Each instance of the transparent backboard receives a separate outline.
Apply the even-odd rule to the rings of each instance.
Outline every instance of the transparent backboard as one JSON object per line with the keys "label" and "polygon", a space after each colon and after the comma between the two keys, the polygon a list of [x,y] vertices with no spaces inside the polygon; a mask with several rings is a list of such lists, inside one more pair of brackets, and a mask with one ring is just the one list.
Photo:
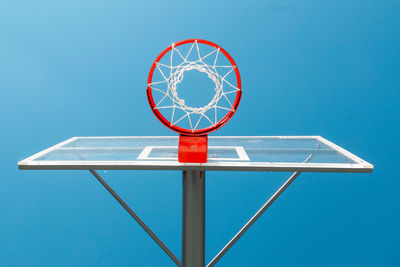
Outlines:
{"label": "transparent backboard", "polygon": [[208,163],[179,163],[177,159],[179,138],[175,136],[168,137],[158,136],[150,137],[74,137],[38,153],[18,163],[19,169],[48,169],[71,170],[75,169],[140,170],[182,170],[195,169],[199,170],[276,171],[329,172],[372,172],[373,166],[344,149],[319,136],[209,136],[208,147]]}

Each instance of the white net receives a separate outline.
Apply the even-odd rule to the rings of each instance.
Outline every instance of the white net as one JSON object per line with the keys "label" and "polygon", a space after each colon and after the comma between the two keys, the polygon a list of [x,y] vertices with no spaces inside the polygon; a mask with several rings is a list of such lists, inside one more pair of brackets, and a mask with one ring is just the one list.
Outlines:
{"label": "white net", "polygon": [[[223,53],[220,52],[220,47],[216,48],[206,45],[200,44],[196,41],[188,44],[175,47],[173,44],[171,49],[156,65],[151,83],[147,85],[151,88],[155,106],[153,108],[158,110],[166,120],[168,120],[171,126],[178,126],[189,130],[194,133],[196,130],[215,127],[219,122],[229,112],[235,112],[234,107],[235,98],[240,88],[237,87],[236,81],[235,70],[236,66],[232,66]],[[178,95],[178,88],[182,81],[186,71],[196,70],[207,75],[207,76],[214,84],[215,95],[212,97],[211,101],[200,107],[194,107],[187,104],[185,100]],[[196,91],[197,94],[202,94],[202,91]]]}

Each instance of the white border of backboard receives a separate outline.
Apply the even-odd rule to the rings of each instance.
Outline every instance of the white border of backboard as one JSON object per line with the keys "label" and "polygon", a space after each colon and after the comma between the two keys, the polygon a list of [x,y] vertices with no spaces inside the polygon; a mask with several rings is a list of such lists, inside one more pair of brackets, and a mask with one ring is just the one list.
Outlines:
{"label": "white border of backboard", "polygon": [[180,163],[176,161],[143,161],[139,160],[133,161],[37,161],[36,159],[75,140],[84,138],[89,139],[126,138],[149,139],[166,138],[177,139],[177,136],[142,136],[138,137],[115,136],[111,137],[74,137],[33,155],[17,163],[20,169],[43,169],[66,170],[87,170],[89,169],[108,170],[201,170],[240,171],[286,171],[291,172],[295,171],[310,172],[361,172],[368,173],[373,171],[373,165],[365,161],[346,150],[340,147],[320,136],[209,136],[210,139],[228,138],[232,139],[249,138],[269,138],[292,139],[316,139],[340,153],[351,160],[356,163],[289,163],[238,161],[211,162],[203,163]]}

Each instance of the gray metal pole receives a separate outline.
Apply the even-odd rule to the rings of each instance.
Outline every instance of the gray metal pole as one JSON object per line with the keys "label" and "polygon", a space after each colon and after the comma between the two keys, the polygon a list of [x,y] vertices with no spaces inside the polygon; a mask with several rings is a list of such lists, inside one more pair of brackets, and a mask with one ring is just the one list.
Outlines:
{"label": "gray metal pole", "polygon": [[182,221],[182,267],[205,267],[205,171],[189,170],[187,171],[183,171],[183,178]]}

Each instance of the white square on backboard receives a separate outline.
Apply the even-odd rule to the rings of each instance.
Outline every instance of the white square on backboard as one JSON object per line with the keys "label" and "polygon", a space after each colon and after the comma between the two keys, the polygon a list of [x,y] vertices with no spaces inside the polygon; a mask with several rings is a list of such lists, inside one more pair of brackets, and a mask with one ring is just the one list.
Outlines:
{"label": "white square on backboard", "polygon": [[[232,150],[236,152],[237,157],[221,158],[215,158],[211,157],[207,159],[209,160],[228,161],[250,161],[250,159],[244,149],[243,146],[209,146],[207,151],[211,151],[216,149],[223,150]],[[178,147],[174,146],[146,146],[142,151],[138,157],[137,159],[140,160],[177,160],[177,157],[163,157],[151,156],[152,151],[156,149],[161,150],[171,150],[176,151]]]}

